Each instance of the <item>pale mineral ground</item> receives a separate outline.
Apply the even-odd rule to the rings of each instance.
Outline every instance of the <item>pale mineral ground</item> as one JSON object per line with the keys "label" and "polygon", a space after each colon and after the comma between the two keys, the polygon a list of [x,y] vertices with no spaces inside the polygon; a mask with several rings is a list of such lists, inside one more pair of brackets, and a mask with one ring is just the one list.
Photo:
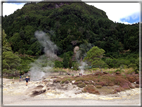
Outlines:
{"label": "pale mineral ground", "polygon": [[[73,106],[90,105],[94,106],[99,105],[107,105],[128,106],[126,105],[140,106],[141,104],[141,88],[136,88],[119,92],[115,94],[103,95],[98,95],[86,93],[82,93],[81,91],[82,90],[77,87],[72,85],[73,84],[68,84],[66,90],[62,90],[59,88],[53,88],[49,87],[45,86],[45,84],[39,81],[30,81],[28,84],[28,86],[25,85],[25,81],[23,81],[19,82],[18,80],[12,81],[12,79],[7,79],[3,78],[3,85],[2,98],[1,98],[3,102],[2,102],[4,106],[13,105],[42,105],[46,106],[53,105],[68,105]],[[32,96],[31,95],[33,91],[37,90],[36,88],[38,85],[43,86],[43,87],[39,89],[38,90],[45,90],[47,91],[38,95]],[[48,79],[51,81],[48,81],[49,86],[51,85],[54,86],[53,81],[52,79]]]}

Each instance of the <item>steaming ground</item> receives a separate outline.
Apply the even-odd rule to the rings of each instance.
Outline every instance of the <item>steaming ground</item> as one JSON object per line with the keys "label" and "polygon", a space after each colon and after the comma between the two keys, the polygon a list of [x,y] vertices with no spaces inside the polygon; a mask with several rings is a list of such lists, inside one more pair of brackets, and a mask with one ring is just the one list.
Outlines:
{"label": "steaming ground", "polygon": [[44,85],[39,81],[30,81],[28,85],[29,86],[25,86],[25,81],[18,82],[20,81],[16,80],[13,83],[12,80],[7,79],[3,79],[3,103],[5,106],[8,105],[139,105],[140,103],[140,89],[138,88],[133,89],[125,91],[112,95],[105,95],[107,96],[101,95],[97,95],[86,93],[81,93],[75,94],[78,90],[70,88],[68,90],[64,90],[54,89],[48,90],[44,93],[33,97],[29,96],[30,93],[33,87],[40,85]]}

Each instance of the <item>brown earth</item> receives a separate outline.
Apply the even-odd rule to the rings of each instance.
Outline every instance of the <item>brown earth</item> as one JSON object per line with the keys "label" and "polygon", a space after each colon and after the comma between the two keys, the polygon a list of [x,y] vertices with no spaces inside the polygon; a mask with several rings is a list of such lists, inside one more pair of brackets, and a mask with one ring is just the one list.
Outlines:
{"label": "brown earth", "polygon": [[105,94],[103,95],[110,94],[114,94],[118,92],[126,90],[135,88],[139,88],[139,75],[134,73],[132,74],[127,74],[123,75],[119,73],[112,73],[112,74],[105,72],[101,73],[103,72],[97,72],[93,74],[84,75],[80,76],[70,76],[60,77],[56,78],[53,82],[55,83],[66,84],[74,82],[73,83],[73,84],[79,86],[77,87],[83,88],[83,92],[87,92],[95,94]]}

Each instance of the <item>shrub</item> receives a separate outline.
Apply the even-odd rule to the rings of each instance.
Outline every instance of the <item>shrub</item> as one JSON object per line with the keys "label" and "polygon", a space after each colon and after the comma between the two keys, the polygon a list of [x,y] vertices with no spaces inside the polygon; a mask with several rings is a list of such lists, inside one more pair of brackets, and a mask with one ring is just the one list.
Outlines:
{"label": "shrub", "polygon": [[96,88],[102,88],[102,85],[95,85]]}
{"label": "shrub", "polygon": [[135,71],[133,70],[129,70],[128,69],[127,74],[131,74]]}
{"label": "shrub", "polygon": [[121,73],[125,71],[124,70],[120,69],[118,69],[113,72],[117,73]]}
{"label": "shrub", "polygon": [[30,70],[28,69],[25,69],[23,70],[25,74],[26,73]]}
{"label": "shrub", "polygon": [[77,86],[81,88],[85,87],[85,83],[82,82],[82,83],[77,84]]}
{"label": "shrub", "polygon": [[72,64],[73,66],[73,70],[80,70],[78,69],[79,65],[77,62],[73,62]]}
{"label": "shrub", "polygon": [[97,91],[93,85],[89,85],[85,87],[84,86],[83,92],[88,92],[94,94],[100,94],[99,91]]}
{"label": "shrub", "polygon": [[63,62],[59,61],[55,61],[55,68],[59,67],[60,68],[64,67],[63,66]]}
{"label": "shrub", "polygon": [[116,86],[117,85],[121,85],[120,86],[125,89],[129,89],[131,87],[131,83],[127,80],[120,77],[117,77],[115,81]]}
{"label": "shrub", "polygon": [[107,86],[106,82],[99,82],[96,84],[103,86]]}
{"label": "shrub", "polygon": [[132,82],[132,83],[136,81],[136,78],[133,76],[130,75],[126,77],[128,81]]}

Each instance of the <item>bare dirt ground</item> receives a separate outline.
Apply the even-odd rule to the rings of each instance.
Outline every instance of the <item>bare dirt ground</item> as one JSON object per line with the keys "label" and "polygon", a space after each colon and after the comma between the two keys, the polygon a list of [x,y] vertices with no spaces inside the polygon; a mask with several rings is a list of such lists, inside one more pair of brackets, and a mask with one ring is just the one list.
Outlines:
{"label": "bare dirt ground", "polygon": [[[136,88],[138,89],[127,90],[130,92],[125,92],[117,94],[116,97],[109,96],[95,95],[87,94],[89,93],[83,94],[83,93],[75,95],[76,94],[67,95],[70,91],[67,92],[62,94],[55,94],[52,92],[47,91],[46,93],[41,94],[34,97],[31,97],[27,94],[26,93],[29,89],[35,85],[37,85],[37,83],[31,81],[28,86],[25,86],[25,81],[19,82],[17,79],[13,84],[12,80],[8,79],[3,79],[3,95],[2,99],[3,103],[2,105],[6,106],[13,105],[19,106],[24,105],[29,105],[50,106],[59,106],[63,105],[68,106],[92,106],[97,106],[97,105],[101,106],[115,105],[120,106],[124,105],[125,106],[139,106],[141,105],[140,94],[141,94],[140,89]],[[132,93],[134,94],[129,94]]]}
{"label": "bare dirt ground", "polygon": [[59,106],[63,105],[74,106],[78,106],[76,105],[82,106],[80,105],[85,106],[85,105],[87,106],[91,106],[89,105],[95,106],[99,105],[100,107],[100,105],[104,106],[113,105],[121,106],[123,105],[128,106],[132,105],[130,106],[140,106],[140,102],[138,96],[134,96],[136,97],[133,99],[129,99],[123,100],[125,99],[115,100],[98,100],[82,99],[69,99],[71,98],[63,99],[40,99],[28,98],[21,96],[23,97],[19,96],[16,96],[4,95],[4,106],[11,105],[34,105],[38,106],[37,105],[41,106],[42,105],[47,106],[51,105],[50,106],[52,105],[53,107],[54,105]]}

